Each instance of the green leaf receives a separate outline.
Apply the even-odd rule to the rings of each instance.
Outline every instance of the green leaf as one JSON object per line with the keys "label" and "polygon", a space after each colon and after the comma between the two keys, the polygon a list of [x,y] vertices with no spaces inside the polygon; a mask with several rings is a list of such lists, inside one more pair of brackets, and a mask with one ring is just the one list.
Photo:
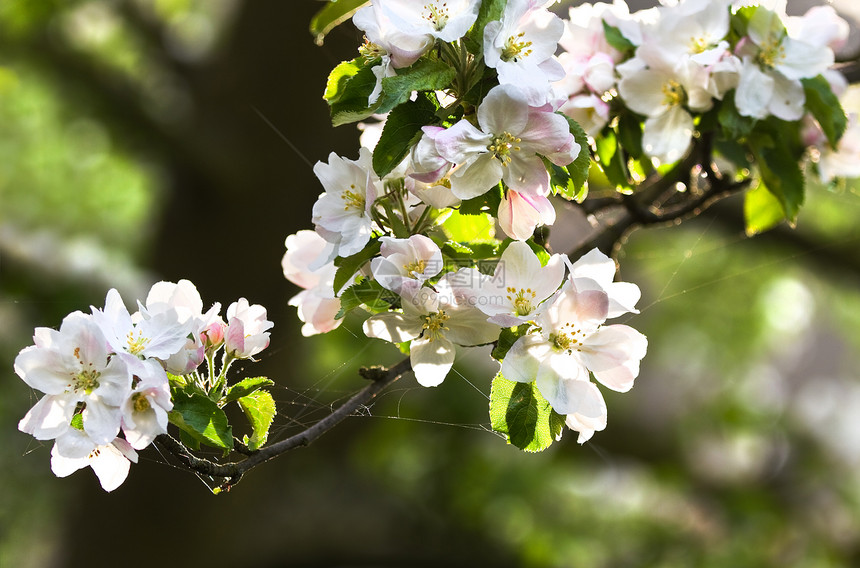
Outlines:
{"label": "green leaf", "polygon": [[350,311],[362,305],[367,305],[373,312],[385,311],[389,309],[398,299],[397,295],[381,286],[377,281],[368,279],[361,278],[357,283],[347,288],[340,297],[341,307],[334,319],[341,319]]}
{"label": "green leaf", "polygon": [[391,172],[407,155],[423,134],[421,128],[434,122],[437,105],[426,96],[420,96],[414,101],[410,101],[400,105],[392,110],[387,119],[380,138],[373,152],[373,167],[376,174],[381,178]]}
{"label": "green leaf", "polygon": [[747,6],[738,9],[731,17],[730,24],[730,28],[737,38],[742,38],[748,34],[748,30],[749,22],[757,7],[758,6]]}
{"label": "green leaf", "polygon": [[744,213],[746,228],[746,235],[751,236],[764,232],[774,227],[785,219],[785,212],[780,202],[767,188],[763,183],[759,183],[756,187],[746,192],[744,204]]}
{"label": "green leaf", "polygon": [[642,157],[643,153],[642,146],[643,124],[639,116],[630,112],[626,112],[619,115],[618,128],[618,138],[621,145],[625,150],[633,159],[638,160]]}
{"label": "green leaf", "polygon": [[503,194],[502,184],[500,183],[488,189],[488,190],[481,195],[464,201],[456,208],[460,215],[480,215],[487,213],[494,215],[498,210]]}
{"label": "green leaf", "polygon": [[498,255],[498,248],[496,243],[470,243],[468,246],[449,239],[440,247],[443,253],[449,258],[459,260],[481,260],[494,257]]}
{"label": "green leaf", "polygon": [[450,240],[466,244],[473,243],[495,243],[494,235],[495,233],[495,220],[491,214],[483,212],[476,215],[465,215],[454,209],[451,215],[447,218],[442,226],[443,231]]}
{"label": "green leaf", "polygon": [[795,221],[800,208],[803,204],[805,191],[805,181],[796,156],[791,151],[786,140],[779,136],[775,136],[772,140],[773,145],[768,147],[753,147],[762,182],[767,188],[779,201],[783,209],[785,216],[791,223]]}
{"label": "green leaf", "polygon": [[334,262],[335,266],[338,268],[334,276],[333,287],[334,293],[337,294],[364,265],[367,262],[378,254],[381,248],[381,244],[378,239],[373,239],[359,252],[347,257],[337,257]]}
{"label": "green leaf", "polygon": [[465,44],[469,52],[476,55],[480,55],[483,50],[483,41],[484,29],[490,21],[500,21],[506,5],[507,0],[483,0],[481,4],[476,22],[464,38]]}
{"label": "green leaf", "polygon": [[223,449],[225,454],[233,448],[232,429],[224,412],[216,403],[204,395],[197,393],[190,395],[178,391],[174,396],[174,408],[169,414],[169,421],[178,427],[196,441],[211,446]]}
{"label": "green leaf", "polygon": [[243,443],[252,451],[257,450],[266,443],[270,427],[276,413],[276,405],[270,392],[263,390],[258,390],[237,400],[252,428],[252,436],[243,436]]}
{"label": "green leaf", "polygon": [[76,412],[73,416],[70,422],[71,427],[82,431],[84,430],[83,419],[81,412]]}
{"label": "green leaf", "polygon": [[622,34],[619,28],[609,25],[606,21],[602,21],[603,25],[604,33],[607,43],[612,47],[623,53],[635,49],[635,45]]}
{"label": "green leaf", "polygon": [[814,78],[802,79],[806,100],[805,106],[818,122],[830,144],[834,149],[844,133],[847,125],[847,118],[838,98],[833,92],[828,82],[821,74]]}
{"label": "green leaf", "polygon": [[273,381],[265,377],[255,377],[253,378],[246,378],[230,387],[222,401],[222,406],[230,402],[237,400],[242,397],[246,396],[263,387],[274,385]]}
{"label": "green leaf", "polygon": [[616,136],[613,130],[609,129],[605,129],[602,134],[596,139],[597,153],[599,164],[609,182],[617,188],[630,188],[630,183],[628,179],[627,166],[623,157],[623,151],[619,144]]}
{"label": "green leaf", "polygon": [[329,103],[332,120],[332,125],[337,126],[362,120],[374,113],[377,105],[369,106],[368,99],[376,84],[376,78],[372,71],[372,65],[363,58],[359,57],[351,61],[341,63],[330,73],[324,94],[324,99]]}
{"label": "green leaf", "polygon": [[496,345],[492,351],[491,356],[498,361],[502,361],[512,346],[525,332],[529,326],[528,324],[524,324],[516,328],[506,328],[502,329],[499,338],[496,343]]}
{"label": "green leaf", "polygon": [[740,115],[736,107],[734,99],[735,92],[731,91],[724,96],[720,106],[718,115],[718,120],[723,129],[725,138],[729,140],[737,140],[745,138],[749,136],[757,122],[755,118]]}
{"label": "green leaf", "polygon": [[493,379],[491,390],[490,411],[491,424],[494,430],[506,435],[510,444],[529,452],[539,452],[550,446],[561,434],[565,421],[565,417],[556,413],[540,393],[534,383],[522,383],[509,381],[500,374]]}
{"label": "green leaf", "polygon": [[362,6],[369,3],[370,0],[331,0],[311,18],[309,31],[314,37],[314,41],[318,46],[322,46],[326,35],[333,29],[347,20]]}
{"label": "green leaf", "polygon": [[386,77],[382,79],[382,94],[374,112],[386,113],[409,99],[413,91],[434,91],[448,88],[456,75],[456,69],[441,61],[429,59],[421,59],[410,67],[405,69],[397,70],[398,74],[392,77]]}
{"label": "green leaf", "polygon": [[[587,194],[587,182],[591,161],[587,134],[577,122],[569,117],[562,115],[566,118],[570,131],[580,148],[579,153],[574,161],[561,169],[566,173],[568,180],[560,179],[566,183],[555,186],[556,192],[570,200],[583,201]],[[552,164],[553,168],[550,168],[551,180],[553,175],[558,176],[562,173],[557,170],[558,166]]]}

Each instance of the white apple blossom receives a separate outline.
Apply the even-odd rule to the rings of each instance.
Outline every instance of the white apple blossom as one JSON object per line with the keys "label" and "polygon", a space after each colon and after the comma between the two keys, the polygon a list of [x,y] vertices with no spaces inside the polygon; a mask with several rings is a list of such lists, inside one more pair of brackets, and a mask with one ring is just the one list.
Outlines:
{"label": "white apple blossom", "polygon": [[154,284],[148,293],[145,304],[140,306],[140,311],[134,315],[142,319],[155,318],[166,313],[177,313],[179,324],[188,324],[190,329],[185,346],[165,361],[165,367],[168,372],[177,375],[187,374],[197,368],[205,360],[205,347],[202,340],[202,332],[215,322],[222,322],[218,314],[221,306],[217,302],[204,314],[202,300],[196,286],[190,281],[183,279],[176,283],[163,281]]}
{"label": "white apple blossom", "polygon": [[120,486],[126,479],[129,471],[131,462],[137,463],[138,457],[136,452],[126,440],[118,438],[107,444],[95,444],[83,432],[73,429],[57,439],[51,451],[51,467],[54,474],[58,477],[66,477],[78,470],[88,466],[92,468],[104,490],[110,492]]}
{"label": "white apple blossom", "polygon": [[536,254],[529,245],[521,241],[511,242],[501,256],[492,276],[482,274],[472,268],[473,274],[466,286],[457,286],[457,291],[466,298],[467,303],[476,307],[489,317],[488,321],[502,327],[515,327],[532,320],[541,303],[557,291],[564,277],[565,267],[563,256],[558,254],[552,255],[546,265],[542,266]]}
{"label": "white apple blossom", "polygon": [[621,77],[618,86],[618,90],[626,105],[632,110],[646,117],[643,131],[642,144],[645,153],[664,162],[674,162],[681,158],[690,146],[694,128],[694,120],[689,111],[702,112],[710,109],[713,104],[708,69],[686,56],[670,58],[664,50],[647,43],[637,48],[636,57],[616,67]]}
{"label": "white apple blossom", "polygon": [[480,0],[423,0],[419,2],[412,0],[374,0],[373,5],[386,14],[394,26],[402,33],[412,36],[422,36],[427,35],[444,42],[452,42],[464,36],[474,23],[477,17],[480,4]]}
{"label": "white apple blossom", "polygon": [[373,277],[381,286],[396,293],[400,294],[405,287],[420,287],[424,281],[437,275],[442,269],[442,255],[438,246],[429,238],[423,235],[417,234],[411,236],[407,239],[400,239],[389,237],[380,238],[381,245],[380,256],[373,259],[370,266]]}
{"label": "white apple blossom", "polygon": [[524,241],[531,237],[538,226],[545,225],[551,225],[555,222],[556,214],[552,204],[546,196],[519,192],[509,189],[500,202],[497,218],[499,225],[507,236],[520,241]]}
{"label": "white apple blossom", "polygon": [[226,314],[228,326],[225,335],[225,350],[228,357],[238,359],[250,359],[269,345],[269,334],[267,330],[271,329],[274,323],[266,319],[267,315],[266,309],[262,306],[257,304],[251,305],[245,298],[241,298],[236,302],[232,303],[228,308]]}
{"label": "white apple blossom", "polygon": [[314,171],[325,189],[313,206],[313,221],[319,234],[332,245],[329,254],[320,256],[317,262],[311,265],[312,270],[321,266],[339,256],[349,256],[358,252],[369,242],[373,229],[371,210],[377,197],[376,184],[380,182],[373,172],[371,151],[361,147],[358,160],[354,161],[342,158],[331,152],[328,163],[318,162],[314,167]]}
{"label": "white apple blossom", "polygon": [[568,258],[564,257],[569,269],[569,279],[579,291],[594,289],[606,292],[609,301],[607,315],[607,319],[615,318],[628,313],[639,313],[635,306],[641,296],[641,292],[637,284],[625,282],[615,282],[616,265],[614,261],[596,248],[590,251],[571,264]]}
{"label": "white apple blossom", "polygon": [[80,312],[74,312],[64,318],[59,331],[47,328],[37,328],[34,337],[35,345],[22,350],[16,358],[14,366],[16,373],[30,386],[47,394],[19,422],[19,429],[41,440],[54,438],[72,429],[71,421],[79,405],[84,406],[81,412],[84,432],[97,444],[106,444],[115,438],[120,428],[120,406],[131,390],[132,375],[122,357],[110,354],[107,340],[98,325],[87,315]]}
{"label": "white apple blossom", "polygon": [[549,111],[530,107],[522,91],[510,85],[499,85],[489,92],[477,111],[478,129],[464,118],[450,128],[435,135],[435,143],[438,153],[449,162],[460,166],[448,175],[453,194],[461,199],[477,198],[502,180],[511,189],[536,195],[546,195],[549,191],[549,175],[539,155],[558,165],[567,165],[575,159],[580,149],[569,129],[569,125],[564,117]]}
{"label": "white apple blossom", "polygon": [[168,412],[173,408],[168,377],[162,367],[152,360],[146,360],[135,364],[134,369],[136,380],[133,390],[122,405],[122,428],[126,441],[136,450],[144,449],[159,435],[167,432],[168,418]]}
{"label": "white apple blossom", "polygon": [[104,310],[91,307],[93,321],[99,326],[113,350],[117,352],[124,352],[142,359],[153,358],[165,361],[184,348],[192,328],[193,322],[190,318],[180,324],[178,312],[174,309],[166,309],[148,317],[136,314],[136,325],[116,289],[112,289],[107,292]]}
{"label": "white apple blossom", "polygon": [[554,56],[558,42],[564,32],[564,25],[560,18],[545,8],[542,3],[535,0],[508,0],[500,21],[489,22],[485,27],[483,39],[485,64],[498,72],[499,83],[503,85],[516,85],[523,90],[531,106],[540,106],[546,103],[551,92],[550,83],[564,77],[564,70]]}
{"label": "white apple blossom", "polygon": [[395,343],[410,342],[410,359],[416,379],[423,386],[436,386],[442,383],[452,366],[455,356],[455,345],[471,346],[489,343],[498,338],[499,327],[488,322],[485,314],[466,303],[463,297],[457,295],[449,280],[472,277],[462,269],[457,273],[446,273],[434,287],[405,288],[402,298],[403,313],[387,312],[372,316],[363,323],[363,330],[367,336]]}
{"label": "white apple blossom", "polygon": [[[761,6],[756,8],[749,22],[748,35],[737,50],[744,62],[735,96],[736,107],[741,115],[761,119],[771,115],[786,121],[800,120],[804,112],[805,95],[801,79],[814,77],[824,72],[834,61],[833,51],[825,44],[810,43],[806,40],[789,36],[779,14]],[[822,36],[812,36],[814,40]]]}
{"label": "white apple blossom", "polygon": [[286,238],[285,245],[287,250],[282,260],[282,266],[285,278],[304,289],[289,300],[288,304],[297,308],[299,318],[304,324],[301,331],[304,336],[326,333],[338,327],[343,320],[334,318],[340,309],[341,304],[333,289],[334,279],[337,269],[332,261],[315,269],[310,268],[316,259],[323,255],[327,245],[326,241],[315,231],[303,230]]}
{"label": "white apple blossom", "polygon": [[639,364],[647,348],[647,341],[643,335],[626,325],[603,325],[609,312],[609,297],[595,284],[581,291],[569,280],[539,313],[535,319],[537,327],[518,340],[507,353],[502,363],[501,372],[506,379],[521,382],[535,382],[538,389],[556,412],[568,416],[567,425],[580,432],[580,443],[584,442],[597,430],[605,426],[606,408],[599,390],[590,380],[590,375],[612,390],[624,393],[631,388],[639,371]]}

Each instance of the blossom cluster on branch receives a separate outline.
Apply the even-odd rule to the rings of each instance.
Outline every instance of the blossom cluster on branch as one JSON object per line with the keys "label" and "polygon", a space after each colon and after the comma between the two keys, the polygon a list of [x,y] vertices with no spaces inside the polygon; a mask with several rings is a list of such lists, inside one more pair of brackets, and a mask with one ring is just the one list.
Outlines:
{"label": "blossom cluster on branch", "polygon": [[[191,282],[157,283],[137,313],[130,315],[115,289],[108,292],[105,308],[69,314],[58,331],[40,327],[14,364],[18,376],[45,395],[20,422],[19,428],[41,440],[53,440],[52,469],[60,477],[90,464],[107,491],[121,484],[139,451],[157,439],[189,469],[234,484],[248,469],[320,436],[410,369],[421,386],[439,386],[451,371],[458,349],[485,346],[498,366],[490,391],[490,423],[512,444],[526,451],[543,451],[570,427],[582,443],[607,426],[607,408],[599,385],[620,393],[632,389],[648,346],[645,335],[614,319],[637,312],[640,290],[635,284],[615,281],[617,264],[607,255],[629,227],[668,222],[697,214],[718,198],[744,191],[747,228],[752,234],[798,218],[810,174],[823,180],[860,175],[860,125],[843,111],[839,98],[848,85],[834,68],[834,50],[847,38],[847,25],[829,6],[814,8],[802,17],[787,17],[783,0],[758,5],[728,0],[682,0],[632,14],[622,0],[570,8],[563,19],[546,0],[330,0],[311,24],[318,38],[349,18],[366,37],[357,57],[340,64],[330,73],[324,94],[334,125],[360,123],[364,131],[356,159],[333,154],[313,167],[323,189],[311,212],[313,228],[286,237],[283,274],[303,290],[288,301],[297,308],[304,336],[331,332],[348,317],[361,317],[365,335],[395,344],[409,358],[392,367],[361,370],[371,383],[322,420],[290,438],[265,446],[276,408],[264,376],[228,381],[232,361],[251,358],[268,345],[270,328],[265,309],[241,299],[221,319],[217,304],[207,311]],[[567,200],[590,214],[614,206],[626,215],[570,254],[552,253],[546,235],[557,218],[553,200]],[[222,407],[236,401],[248,419],[250,434],[237,439]],[[245,455],[239,462],[215,463],[192,455],[202,445]],[[589,195],[589,179],[612,188],[599,196]],[[179,441],[166,433],[170,423],[179,431]]]}
{"label": "blossom cluster on branch", "polygon": [[[137,451],[147,447],[173,423],[179,428],[184,442],[195,449],[202,443],[228,451],[233,447],[233,437],[221,408],[229,402],[237,401],[253,424],[253,434],[245,443],[253,449],[263,444],[275,410],[271,394],[261,389],[273,383],[265,378],[246,379],[229,386],[226,374],[233,360],[250,359],[268,346],[271,322],[266,319],[266,310],[242,298],[228,307],[225,322],[217,303],[203,313],[203,303],[195,286],[185,279],[177,283],[161,282],[154,285],[136,313],[130,314],[115,288],[108,292],[104,308],[92,308],[89,314],[77,311],[65,317],[59,329],[36,328],[33,345],[22,350],[15,360],[14,370],[29,386],[46,393],[19,423],[19,429],[41,440],[55,440],[51,454],[51,470],[61,478],[90,465],[105,490],[112,491],[126,479],[131,462],[137,462]],[[221,351],[220,365],[215,361]]]}

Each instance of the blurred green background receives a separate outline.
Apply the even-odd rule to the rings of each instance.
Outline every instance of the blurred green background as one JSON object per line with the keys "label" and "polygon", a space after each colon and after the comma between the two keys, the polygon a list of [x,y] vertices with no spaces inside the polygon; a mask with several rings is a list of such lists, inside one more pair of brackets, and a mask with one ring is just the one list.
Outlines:
{"label": "blurred green background", "polygon": [[[256,469],[230,493],[213,497],[205,484],[150,447],[120,489],[106,495],[89,469],[57,480],[48,467],[50,446],[17,431],[17,422],[39,396],[15,376],[11,363],[38,326],[57,327],[67,312],[102,305],[108,288],[117,287],[130,306],[157,280],[192,279],[208,304],[245,298],[266,306],[275,325],[271,346],[247,372],[274,378],[279,409],[275,440],[310,422],[363,386],[357,367],[396,362],[401,355],[390,345],[361,338],[360,321],[351,319],[327,337],[302,338],[289,298],[298,291],[282,277],[280,263],[285,235],[310,227],[310,209],[321,189],[310,167],[333,152],[355,158],[358,132],[350,126],[332,130],[321,94],[327,73],[337,62],[352,58],[361,37],[350,25],[341,26],[318,48],[305,30],[320,3],[310,0],[1,0],[0,15],[0,352],[5,367],[0,412],[0,567],[152,566],[525,566],[530,567],[851,566],[860,564],[860,227],[860,198],[850,184],[811,188],[796,231],[783,227],[752,239],[744,237],[740,202],[731,202],[681,226],[634,232],[621,253],[622,278],[642,287],[641,314],[624,321],[648,335],[650,347],[635,388],[624,396],[606,391],[610,426],[581,448],[571,433],[540,455],[523,454],[489,431],[488,394],[493,368],[485,351],[464,352],[443,386],[421,389],[410,376],[402,379],[361,416],[350,419],[312,445]],[[560,251],[572,249],[575,229],[589,224],[563,207],[553,245]]]}

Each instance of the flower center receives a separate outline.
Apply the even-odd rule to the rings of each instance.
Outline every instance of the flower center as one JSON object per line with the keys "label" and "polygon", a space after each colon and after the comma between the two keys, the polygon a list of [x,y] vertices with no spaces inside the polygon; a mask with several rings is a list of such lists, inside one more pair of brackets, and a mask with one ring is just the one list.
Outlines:
{"label": "flower center", "polygon": [[585,339],[582,331],[578,329],[572,323],[566,323],[549,335],[549,341],[556,351],[565,351],[569,354],[572,354],[573,350],[581,351],[582,343],[581,339]]}
{"label": "flower center", "polygon": [[510,36],[506,41],[500,56],[501,60],[507,62],[509,61],[518,62],[519,58],[526,57],[532,53],[532,50],[528,48],[532,45],[532,41],[526,41],[522,40],[525,32],[521,32],[514,36]]}
{"label": "flower center", "polygon": [[522,148],[516,145],[522,141],[521,138],[515,136],[506,131],[493,138],[492,143],[488,146],[488,150],[493,153],[495,158],[499,160],[503,166],[507,166],[511,161],[511,155],[512,151],[518,151]]}
{"label": "flower center", "polygon": [[424,317],[425,322],[422,327],[425,330],[424,335],[430,342],[442,336],[442,331],[450,329],[443,324],[451,317],[443,310],[440,310],[434,314],[430,314]]}
{"label": "flower center", "polygon": [[686,94],[681,84],[671,78],[670,80],[665,83],[662,88],[662,92],[664,96],[664,104],[667,106],[672,107],[680,105],[684,103],[686,98]]}
{"label": "flower center", "polygon": [[345,201],[344,211],[349,211],[351,208],[360,211],[363,215],[365,207],[365,197],[355,190],[356,188],[355,184],[350,184],[350,189],[346,190],[341,194],[341,199]]}
{"label": "flower center", "polygon": [[405,265],[403,267],[406,272],[407,276],[412,278],[416,278],[426,270],[427,264],[425,260],[421,259]]}
{"label": "flower center", "polygon": [[532,302],[536,297],[536,292],[529,288],[524,289],[520,288],[518,290],[512,287],[508,287],[506,292],[510,292],[506,297],[513,305],[518,316],[524,316],[530,314],[533,308]]}
{"label": "flower center", "polygon": [[690,52],[696,54],[702,53],[707,50],[710,46],[706,39],[703,37],[691,37],[689,45],[690,45]]}
{"label": "flower center", "polygon": [[436,2],[432,2],[423,6],[425,11],[422,17],[432,24],[436,31],[441,31],[446,25],[449,19],[449,12],[447,6],[447,2],[443,2],[441,6],[437,6]]}
{"label": "flower center", "polygon": [[99,378],[101,374],[93,369],[88,370],[83,370],[74,377],[74,386],[73,388],[74,392],[82,391],[89,395],[91,392],[99,387],[98,377]]}
{"label": "flower center", "polygon": [[135,338],[135,331],[129,331],[126,338],[128,347],[128,352],[133,355],[137,356],[143,351],[151,340],[150,338],[144,337],[143,338],[141,330],[137,330],[137,335]]}
{"label": "flower center", "polygon": [[360,55],[369,60],[379,58],[388,53],[385,49],[369,40],[365,37],[365,42],[358,49]]}
{"label": "flower center", "polygon": [[772,69],[785,58],[785,49],[779,39],[771,37],[761,46],[761,50],[756,57],[756,62],[762,67],[766,69]]}
{"label": "flower center", "polygon": [[147,397],[143,393],[137,392],[132,397],[132,404],[134,412],[143,412],[150,409],[151,407],[150,403]]}

